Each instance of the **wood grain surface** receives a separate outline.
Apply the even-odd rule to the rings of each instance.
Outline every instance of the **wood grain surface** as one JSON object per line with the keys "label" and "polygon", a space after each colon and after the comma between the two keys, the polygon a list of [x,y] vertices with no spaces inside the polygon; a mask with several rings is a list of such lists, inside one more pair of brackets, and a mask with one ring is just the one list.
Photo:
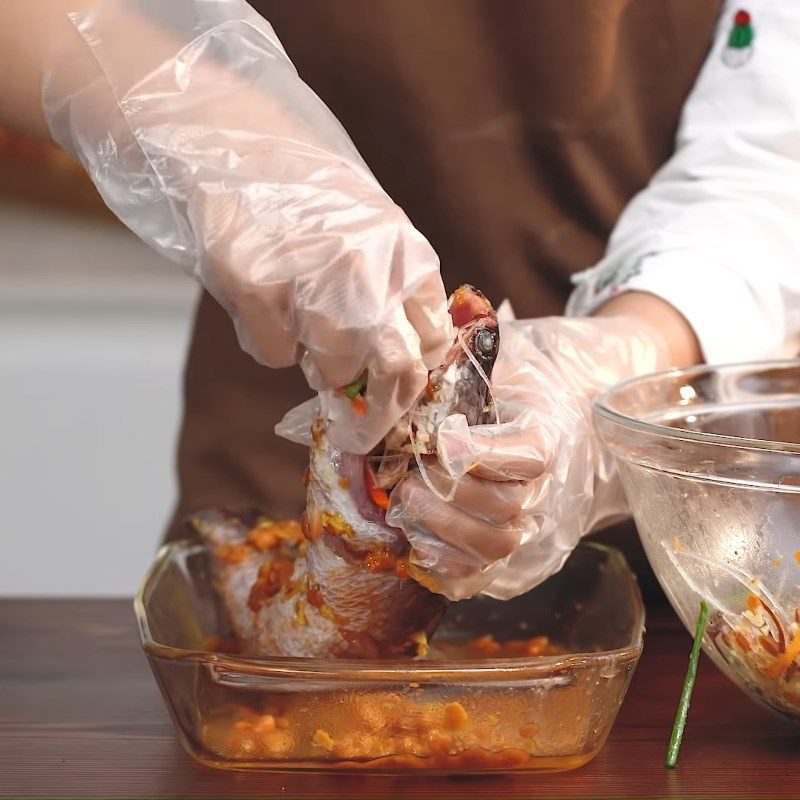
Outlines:
{"label": "wood grain surface", "polygon": [[131,602],[116,600],[1,600],[0,605],[0,797],[248,797],[271,798],[405,797],[409,798],[528,797],[799,797],[800,789],[800,730],[762,710],[731,685],[703,656],[678,769],[665,771],[663,760],[691,643],[669,608],[650,611],[645,652],[619,718],[605,748],[595,760],[578,771],[562,774],[435,779],[418,775],[397,778],[307,774],[260,774],[220,771],[198,765],[181,750],[138,642]]}

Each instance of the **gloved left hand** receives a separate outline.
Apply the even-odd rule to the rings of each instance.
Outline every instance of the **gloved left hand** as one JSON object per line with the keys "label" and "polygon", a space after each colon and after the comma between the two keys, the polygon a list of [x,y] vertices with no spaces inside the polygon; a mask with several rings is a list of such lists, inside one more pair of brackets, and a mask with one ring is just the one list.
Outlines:
{"label": "gloved left hand", "polygon": [[[230,312],[242,347],[262,363],[277,368],[300,362],[311,387],[321,393],[330,439],[344,451],[367,453],[411,406],[427,381],[428,370],[439,364],[451,340],[451,325],[436,252],[374,178],[339,122],[298,75],[271,26],[242,0],[97,0],[91,10],[71,16],[73,26],[65,25],[64,48],[45,78],[44,105],[53,138],[81,160],[109,207],[139,236],[165,256],[182,264]],[[338,391],[367,372],[369,378],[361,414]]]}

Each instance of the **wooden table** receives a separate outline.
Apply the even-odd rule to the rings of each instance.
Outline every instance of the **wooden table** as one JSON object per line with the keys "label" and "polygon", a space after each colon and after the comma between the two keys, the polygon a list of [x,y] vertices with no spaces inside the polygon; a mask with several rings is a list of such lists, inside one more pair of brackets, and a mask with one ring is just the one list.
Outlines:
{"label": "wooden table", "polygon": [[650,613],[645,651],[619,718],[603,751],[594,761],[575,772],[545,775],[436,779],[415,775],[398,778],[332,775],[258,774],[219,771],[197,765],[181,750],[139,645],[130,601],[111,600],[0,600],[0,796],[163,797],[505,797],[555,797],[741,796],[800,797],[800,731],[751,703],[705,659],[701,662],[694,700],[678,768],[667,772],[662,764],[691,641],[669,609],[659,608]]}

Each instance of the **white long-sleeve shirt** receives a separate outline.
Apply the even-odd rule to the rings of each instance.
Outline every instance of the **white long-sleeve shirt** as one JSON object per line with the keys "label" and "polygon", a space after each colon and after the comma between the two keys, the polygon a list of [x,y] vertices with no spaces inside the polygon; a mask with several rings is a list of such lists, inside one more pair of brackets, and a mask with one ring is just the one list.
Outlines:
{"label": "white long-sleeve shirt", "polygon": [[[800,338],[800,0],[752,0],[743,6],[726,1],[711,50],[682,112],[674,155],[627,207],[613,231],[606,254],[596,266],[574,277],[577,284],[566,309],[569,315],[586,315],[616,294],[633,290],[648,292],[663,298],[679,310],[694,328],[707,363],[796,355]],[[735,15],[742,9],[749,13],[753,42],[745,48],[730,44]],[[734,45],[747,39],[740,27]]]}

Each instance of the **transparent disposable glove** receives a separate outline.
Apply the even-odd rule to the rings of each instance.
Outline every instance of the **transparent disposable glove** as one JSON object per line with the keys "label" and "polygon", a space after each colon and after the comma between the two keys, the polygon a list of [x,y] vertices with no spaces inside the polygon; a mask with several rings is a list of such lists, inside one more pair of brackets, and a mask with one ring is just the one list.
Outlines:
{"label": "transparent disposable glove", "polygon": [[412,546],[411,561],[423,583],[455,600],[481,592],[505,600],[530,589],[558,571],[581,537],[601,523],[626,514],[625,500],[612,459],[604,451],[592,427],[592,401],[600,391],[624,379],[667,367],[667,348],[657,331],[625,317],[573,319],[558,317],[516,321],[501,313],[501,350],[491,379],[500,423],[468,427],[463,416],[448,416],[437,431],[437,458],[425,466],[425,477],[415,473],[402,480],[390,495],[389,522],[403,529]]}
{"label": "transparent disposable glove", "polygon": [[[64,45],[44,81],[44,107],[54,140],[80,159],[108,205],[124,223],[160,253],[181,264],[213,294],[232,315],[242,347],[267,366],[284,367],[300,361],[311,387],[323,393],[323,408],[332,421],[328,433],[336,445],[351,452],[367,452],[411,405],[450,342],[450,323],[437,257],[429,244],[379,186],[338,121],[298,75],[270,25],[242,0],[103,0],[90,12],[71,15],[64,25]],[[360,416],[334,391],[358,378],[367,370],[366,414]]]}

